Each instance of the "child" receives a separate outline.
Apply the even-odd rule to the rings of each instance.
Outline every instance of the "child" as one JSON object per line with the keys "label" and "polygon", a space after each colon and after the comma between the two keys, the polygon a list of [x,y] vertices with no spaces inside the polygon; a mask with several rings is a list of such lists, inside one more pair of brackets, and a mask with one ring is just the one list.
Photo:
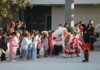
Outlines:
{"label": "child", "polygon": [[4,32],[3,33],[1,40],[1,50],[2,52],[1,57],[1,61],[6,61],[6,56],[7,44],[7,36],[6,38],[7,34],[8,33]]}
{"label": "child", "polygon": [[33,36],[32,40],[33,38],[32,45],[32,60],[36,60],[37,58],[37,47],[34,45],[36,44]]}
{"label": "child", "polygon": [[36,57],[40,58],[41,57],[40,53],[41,54],[40,52],[42,44],[41,41],[41,37],[43,36],[39,35],[37,46],[37,54],[38,56]]}
{"label": "child", "polygon": [[22,39],[21,46],[21,56],[23,60],[26,60],[28,55],[28,50],[29,42],[30,34],[26,34],[24,38]]}
{"label": "child", "polygon": [[9,52],[10,60],[13,62],[15,62],[16,55],[16,51],[19,46],[19,41],[17,37],[17,32],[13,32],[12,35],[13,36],[9,38],[9,44],[10,54]]}
{"label": "child", "polygon": [[54,48],[54,41],[52,36],[52,32],[49,32],[49,45],[50,43],[49,47],[50,45],[50,51],[49,55],[52,56]]}
{"label": "child", "polygon": [[32,39],[34,35],[32,34],[29,39],[29,43],[28,50],[28,54],[27,59],[31,59],[32,57],[32,50],[33,46]]}
{"label": "child", "polygon": [[46,34],[43,34],[42,38],[42,42],[41,40],[42,44],[43,48],[44,46],[44,57],[47,57],[48,55],[48,47],[49,49],[48,42],[48,38]]}

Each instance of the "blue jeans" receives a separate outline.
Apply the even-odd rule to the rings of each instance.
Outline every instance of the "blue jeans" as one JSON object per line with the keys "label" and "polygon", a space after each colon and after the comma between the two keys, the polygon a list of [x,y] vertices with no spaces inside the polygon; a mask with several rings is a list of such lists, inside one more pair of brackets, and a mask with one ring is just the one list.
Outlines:
{"label": "blue jeans", "polygon": [[27,59],[28,52],[29,51],[25,50],[22,49],[21,53],[22,59]]}
{"label": "blue jeans", "polygon": [[35,44],[33,44],[32,51],[32,60],[35,60],[37,57],[37,47],[36,49]]}
{"label": "blue jeans", "polygon": [[32,57],[32,50],[28,50],[28,52],[27,59],[31,59]]}
{"label": "blue jeans", "polygon": [[32,57],[32,52],[33,44],[30,44],[28,47],[28,52],[27,59],[31,59]]}

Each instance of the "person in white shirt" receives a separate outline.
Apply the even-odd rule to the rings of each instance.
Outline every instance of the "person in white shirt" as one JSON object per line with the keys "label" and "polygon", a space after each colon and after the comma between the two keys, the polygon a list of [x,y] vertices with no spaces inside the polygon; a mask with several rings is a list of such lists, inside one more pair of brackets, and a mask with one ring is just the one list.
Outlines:
{"label": "person in white shirt", "polygon": [[27,59],[28,51],[29,42],[30,34],[26,34],[24,38],[22,39],[21,46],[21,53],[22,59]]}
{"label": "person in white shirt", "polygon": [[67,29],[60,24],[59,23],[57,30],[55,30],[55,33],[54,31],[53,36],[55,39],[54,51],[54,55],[59,55],[59,53],[62,53],[63,47],[65,45],[65,41],[64,32],[67,32]]}

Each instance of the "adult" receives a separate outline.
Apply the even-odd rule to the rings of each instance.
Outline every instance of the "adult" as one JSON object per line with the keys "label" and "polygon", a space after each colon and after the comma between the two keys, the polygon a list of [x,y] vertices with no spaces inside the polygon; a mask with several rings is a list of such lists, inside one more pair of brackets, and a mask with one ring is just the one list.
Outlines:
{"label": "adult", "polygon": [[82,24],[82,25],[84,29],[83,30],[83,34],[84,46],[84,57],[85,59],[81,62],[88,62],[89,60],[89,53],[91,42],[90,33],[85,24]]}
{"label": "adult", "polygon": [[7,27],[7,31],[8,35],[11,35],[14,31],[15,33],[15,22],[11,22]]}
{"label": "adult", "polygon": [[94,46],[93,45],[96,39],[95,36],[95,27],[93,23],[89,23],[87,28],[88,28],[90,34],[91,44],[91,50],[94,50]]}
{"label": "adult", "polygon": [[73,34],[74,32],[73,28],[68,25],[68,23],[65,23],[64,27],[66,28],[69,33]]}
{"label": "adult", "polygon": [[59,24],[57,30],[56,29],[54,33],[53,34],[53,36],[55,41],[54,48],[54,55],[60,55],[58,54],[62,53],[63,48],[65,44],[65,40],[64,33],[68,31],[67,30],[66,28],[61,25],[63,24]]}

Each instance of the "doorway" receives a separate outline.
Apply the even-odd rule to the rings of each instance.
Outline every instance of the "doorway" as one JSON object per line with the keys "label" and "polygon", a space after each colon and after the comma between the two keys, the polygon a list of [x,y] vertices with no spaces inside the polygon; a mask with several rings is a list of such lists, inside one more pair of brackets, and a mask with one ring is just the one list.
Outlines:
{"label": "doorway", "polygon": [[[24,10],[24,21],[25,21],[27,26],[27,30],[31,31],[34,30],[42,31],[45,30],[50,30],[51,28],[51,6],[34,6],[33,8],[29,8],[29,7]],[[48,14],[49,14],[49,15],[48,16]]]}
{"label": "doorway", "polygon": [[49,15],[46,15],[45,20],[45,25],[46,23],[45,28],[47,30],[51,30],[51,14],[47,14]]}

